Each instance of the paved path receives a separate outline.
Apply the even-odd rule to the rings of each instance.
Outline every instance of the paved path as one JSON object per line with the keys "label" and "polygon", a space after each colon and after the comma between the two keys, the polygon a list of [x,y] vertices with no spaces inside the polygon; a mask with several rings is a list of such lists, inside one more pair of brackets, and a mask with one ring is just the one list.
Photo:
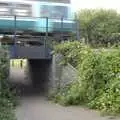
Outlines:
{"label": "paved path", "polygon": [[[29,98],[25,98],[21,99],[21,104],[17,109],[16,115],[18,119],[19,120],[108,120],[112,119],[108,117],[101,117],[100,114],[94,111],[78,107],[63,107],[59,105],[54,104],[49,102],[44,98],[40,97],[27,97]],[[120,120],[118,119],[113,119],[116,120]]]}
{"label": "paved path", "polygon": [[[27,96],[29,97],[21,97],[20,103],[20,107],[19,105],[16,110],[16,114],[17,120],[110,120],[110,118],[108,117],[101,117],[99,113],[94,111],[82,108],[80,106],[78,107],[63,107],[59,105],[54,104],[47,101],[48,100],[44,98],[46,97],[39,97],[31,96],[33,97]],[[25,78],[23,70],[14,69],[14,67],[11,72],[11,78],[15,83],[18,82],[18,83],[20,82],[26,84],[24,83],[29,83],[28,81],[24,81],[25,79],[23,78]],[[113,119],[116,120],[120,120],[120,119]]]}

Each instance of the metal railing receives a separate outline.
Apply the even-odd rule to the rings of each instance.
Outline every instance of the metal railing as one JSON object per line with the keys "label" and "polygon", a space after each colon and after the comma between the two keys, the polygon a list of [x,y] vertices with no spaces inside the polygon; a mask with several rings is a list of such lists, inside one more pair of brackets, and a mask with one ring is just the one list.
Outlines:
{"label": "metal railing", "polygon": [[[33,32],[38,29],[39,33],[45,33],[43,41],[44,41],[44,48],[46,48],[45,50],[45,54],[47,51],[46,51],[48,47],[49,47],[51,43],[52,45],[51,40],[52,42],[54,38],[49,37],[49,33],[55,32],[57,31],[60,35],[60,39],[62,42],[64,34],[64,33],[68,33],[67,32],[76,34],[76,39],[80,40],[79,39],[80,36],[79,31],[79,26],[78,21],[75,20],[65,19],[64,18],[56,19],[45,17],[31,17],[15,16],[1,16],[0,20],[13,20],[12,25],[10,25],[9,24],[8,28],[6,24],[5,30],[7,29],[11,29],[13,37],[12,38],[14,42],[14,56],[16,56],[16,49],[17,45],[16,43],[17,41],[16,40],[19,29],[20,31],[24,30],[22,31],[28,31],[26,30]],[[22,29],[21,30],[20,22],[23,21],[29,21],[27,22],[31,21],[34,23],[29,25],[26,28]],[[3,26],[0,26],[0,30],[2,27]],[[55,24],[52,24],[53,23]],[[72,24],[69,24],[70,23]],[[12,29],[11,27],[12,26]]]}
{"label": "metal railing", "polygon": [[[73,28],[74,31],[75,29],[76,28],[72,25],[74,24],[78,21],[75,20],[62,18],[56,18],[40,17],[32,17],[16,16],[9,16],[11,15],[7,16],[9,15],[5,16],[1,16],[0,14],[0,20],[11,20],[15,21],[10,25],[10,27],[12,26],[13,28],[16,23],[16,30],[19,30],[19,26],[20,28],[19,23],[20,25],[19,21],[21,22],[25,21],[32,22],[34,23],[30,25],[29,24],[29,28],[26,28],[24,29],[31,30],[34,28],[42,28],[46,30],[48,26],[48,30],[49,32],[51,28],[55,29],[59,28],[63,29],[67,29],[66,30],[70,28],[70,24],[68,23],[71,23],[71,29]],[[57,28],[56,26],[52,26],[52,23],[57,23]],[[38,24],[34,24],[35,22],[38,23],[39,23],[40,20],[41,24],[40,25]],[[67,28],[65,25],[64,27],[64,24],[68,24]],[[9,27],[8,28],[9,30]]]}

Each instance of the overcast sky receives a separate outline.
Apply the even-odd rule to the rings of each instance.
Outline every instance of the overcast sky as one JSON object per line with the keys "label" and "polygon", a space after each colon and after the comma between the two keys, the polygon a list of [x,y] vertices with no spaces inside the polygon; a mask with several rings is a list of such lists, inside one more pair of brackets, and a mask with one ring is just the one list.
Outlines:
{"label": "overcast sky", "polygon": [[115,9],[120,12],[120,0],[72,0],[72,4],[75,11],[80,9],[83,8],[107,8],[105,9],[111,8]]}

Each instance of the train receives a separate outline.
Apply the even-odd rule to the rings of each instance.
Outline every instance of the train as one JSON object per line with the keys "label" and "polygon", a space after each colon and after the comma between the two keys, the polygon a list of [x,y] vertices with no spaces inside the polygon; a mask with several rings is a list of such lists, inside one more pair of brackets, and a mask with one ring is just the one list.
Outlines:
{"label": "train", "polygon": [[14,30],[19,31],[19,32],[22,31],[26,32],[29,31],[36,33],[47,33],[45,32],[52,33],[62,33],[60,32],[69,33],[74,32],[75,30],[76,23],[74,19],[74,13],[73,13],[70,0],[18,0],[0,0],[0,33],[5,32],[12,32],[12,34]]}

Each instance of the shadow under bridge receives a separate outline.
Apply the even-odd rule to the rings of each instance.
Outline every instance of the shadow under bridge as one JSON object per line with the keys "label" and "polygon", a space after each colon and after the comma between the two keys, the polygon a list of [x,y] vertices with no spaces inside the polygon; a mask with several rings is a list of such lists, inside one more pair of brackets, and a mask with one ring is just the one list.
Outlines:
{"label": "shadow under bridge", "polygon": [[12,84],[17,90],[17,94],[20,96],[24,96],[41,95],[46,95],[48,93],[50,80],[49,75],[50,77],[51,67],[51,60],[45,60],[33,59],[29,59],[31,60],[26,60],[26,64],[25,67],[21,68],[19,65],[19,67],[15,67],[15,65],[14,65],[10,67],[10,81]]}

